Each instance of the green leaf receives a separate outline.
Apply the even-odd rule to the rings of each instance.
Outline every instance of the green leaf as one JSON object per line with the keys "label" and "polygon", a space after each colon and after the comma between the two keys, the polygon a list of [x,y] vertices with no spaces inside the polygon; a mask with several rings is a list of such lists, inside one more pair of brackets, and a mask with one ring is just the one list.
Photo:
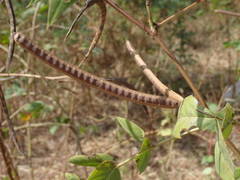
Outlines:
{"label": "green leaf", "polygon": [[210,175],[212,173],[213,169],[210,167],[208,167],[204,169],[202,173],[205,175]]}
{"label": "green leaf", "polygon": [[198,101],[192,96],[188,96],[188,97],[184,99],[184,100],[180,106],[178,114],[178,119],[173,131],[173,136],[177,138],[181,138],[181,136],[180,134],[182,130],[187,130],[192,127],[198,127],[203,130],[215,130],[216,124],[215,118],[210,117],[206,116],[203,112],[212,113],[205,109],[204,109],[198,105]]}
{"label": "green leaf", "polygon": [[102,153],[98,153],[97,152],[96,157],[102,159],[104,161],[112,161],[113,159],[113,157],[111,155]]}
{"label": "green leaf", "polygon": [[49,128],[49,131],[53,136],[59,128],[59,125],[54,125]]}
{"label": "green leaf", "polygon": [[138,126],[134,123],[124,118],[118,117],[117,116],[117,120],[121,127],[132,137],[136,140],[140,142],[142,142],[144,138],[144,131]]}
{"label": "green leaf", "polygon": [[83,155],[77,155],[70,158],[69,162],[75,164],[75,165],[86,166],[90,166],[95,167],[102,163],[104,161],[106,161],[113,160],[112,156],[105,154],[98,154],[92,157],[87,156]]}
{"label": "green leaf", "polygon": [[26,93],[25,89],[21,88],[19,84],[18,83],[14,83],[9,89],[8,87],[4,93],[5,95],[6,100],[7,99],[8,99],[19,96],[23,95],[27,94]]}
{"label": "green leaf", "polygon": [[201,159],[201,164],[207,164],[215,162],[214,161],[214,157],[211,155],[207,155],[209,156],[203,156],[202,161]]}
{"label": "green leaf", "polygon": [[28,3],[27,7],[33,6],[31,5],[35,4],[41,0],[30,0],[29,5]]}
{"label": "green leaf", "polygon": [[215,164],[216,170],[219,176],[224,180],[234,180],[234,172],[235,168],[233,163],[231,159],[231,157],[229,153],[226,145],[224,139],[219,122],[217,122],[218,129],[217,140],[216,144],[215,145]]}
{"label": "green leaf", "polygon": [[135,159],[136,159],[137,167],[140,173],[142,173],[146,168],[150,159],[151,153],[151,145],[149,139],[145,138],[144,139],[144,140],[142,144],[140,152],[138,153]]}
{"label": "green leaf", "polygon": [[234,41],[232,41],[224,42],[223,44],[225,48],[235,48],[236,50],[240,50],[240,41],[238,40]]}
{"label": "green leaf", "polygon": [[221,123],[221,127],[223,131],[223,136],[226,140],[230,135],[232,131],[233,125],[233,123],[232,125],[233,121],[234,111],[230,104],[226,104],[226,105],[223,109],[216,113],[216,114],[219,118],[223,119],[223,122]]}
{"label": "green leaf", "polygon": [[234,175],[235,179],[238,180],[240,179],[240,167],[236,167],[238,168],[235,168]]}
{"label": "green leaf", "polygon": [[114,163],[110,161],[106,161],[102,163],[98,166],[97,167],[90,175],[88,178],[88,180],[121,180],[121,177],[119,169],[117,168],[116,167]]}
{"label": "green leaf", "polygon": [[69,117],[63,116],[58,116],[60,117],[56,117],[56,122],[60,123],[65,124],[69,123],[70,120]]}
{"label": "green leaf", "polygon": [[45,112],[51,111],[53,108],[52,106],[48,105],[41,101],[33,101],[33,102],[25,104],[23,108],[25,112],[31,113],[31,116],[34,118],[38,118],[40,115],[40,113]]}
{"label": "green leaf", "polygon": [[78,0],[49,0],[49,4],[48,17],[48,25],[52,25],[63,12],[74,3]]}
{"label": "green leaf", "polygon": [[80,179],[76,174],[70,173],[65,173],[65,178],[68,180],[80,180]]}

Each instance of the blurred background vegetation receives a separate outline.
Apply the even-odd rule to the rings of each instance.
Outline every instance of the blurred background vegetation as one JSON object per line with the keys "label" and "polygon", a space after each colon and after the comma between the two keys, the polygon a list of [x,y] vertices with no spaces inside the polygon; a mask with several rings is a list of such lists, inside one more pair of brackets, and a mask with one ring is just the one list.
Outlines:
{"label": "blurred background vegetation", "polygon": [[[88,170],[83,170],[69,165],[68,158],[77,151],[86,154],[109,151],[119,159],[123,159],[134,152],[136,144],[129,141],[122,146],[119,142],[127,138],[116,130],[115,116],[121,116],[132,120],[148,131],[158,130],[159,134],[156,138],[156,142],[163,137],[170,135],[171,129],[176,121],[175,112],[171,110],[148,108],[108,96],[100,92],[78,84],[70,80],[49,80],[33,78],[8,76],[10,77],[0,77],[0,81],[3,86],[9,109],[15,125],[19,127],[18,135],[24,148],[31,147],[30,157],[33,159],[31,165],[21,157],[17,156],[21,176],[28,180],[31,171],[35,179],[62,179],[62,172],[73,171],[82,176],[86,176]],[[239,41],[240,18],[214,13],[215,8],[238,12],[240,7],[238,0],[210,0],[199,4],[196,8],[159,28],[159,33],[169,47],[178,58],[189,74],[194,83],[199,89],[205,100],[213,105],[217,105],[227,86],[236,82],[240,76],[239,61],[240,39]],[[170,60],[155,42],[135,26],[129,22],[112,8],[107,6],[107,18],[103,33],[99,42],[90,57],[81,67],[87,71],[108,79],[119,79],[130,84],[135,88],[142,91],[154,94],[158,93],[136,65],[126,48],[125,41],[130,40],[133,45],[151,69],[161,81],[184,97],[193,93]],[[94,6],[89,9],[79,21],[67,41],[63,41],[70,25],[85,1],[69,1],[65,9],[56,17],[49,18],[49,0],[35,0],[29,1],[13,0],[13,4],[17,21],[17,30],[33,40],[37,44],[68,63],[77,64],[82,60],[89,46],[100,21],[98,7]],[[150,168],[140,176],[134,169],[124,169],[126,179],[161,179],[158,174],[162,174],[163,179],[216,179],[214,170],[208,171],[213,165],[205,158],[212,154],[208,151],[210,145],[197,136],[193,136],[172,144],[168,144],[156,150]],[[14,60],[8,73],[21,73],[36,74],[44,76],[61,76],[61,74],[39,62],[20,47],[16,47]],[[193,0],[153,0],[152,11],[154,22],[159,22],[194,2]],[[3,2],[0,6],[0,67],[4,67],[7,55],[6,51],[9,41],[9,19]],[[147,16],[145,6],[145,1],[133,0],[115,0],[121,7],[136,18],[147,24]],[[4,170],[0,170],[0,178],[4,177]],[[32,126],[30,132],[25,128]],[[237,110],[239,103],[234,103]],[[6,127],[6,137],[9,132]],[[174,167],[178,163],[181,167]],[[197,147],[196,153],[193,148]]]}

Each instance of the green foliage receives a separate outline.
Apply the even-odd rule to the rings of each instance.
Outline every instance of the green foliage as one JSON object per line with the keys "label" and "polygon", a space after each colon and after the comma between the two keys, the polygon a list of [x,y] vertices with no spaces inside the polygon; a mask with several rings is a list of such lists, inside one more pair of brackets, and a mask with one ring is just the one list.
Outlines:
{"label": "green foliage", "polygon": [[224,47],[227,48],[233,48],[239,51],[240,49],[240,41],[238,40],[234,40],[236,41],[227,41],[223,43]]}
{"label": "green foliage", "polygon": [[68,117],[64,116],[59,116],[54,120],[56,120],[56,124],[52,126],[49,128],[49,132],[53,135],[55,134],[61,125],[62,124],[66,124],[70,122],[70,119]]}
{"label": "green foliage", "polygon": [[66,180],[80,180],[80,179],[76,174],[70,173],[65,173],[65,176]]}
{"label": "green foliage", "polygon": [[137,154],[135,160],[136,158],[137,167],[140,173],[142,173],[146,168],[150,159],[151,155],[151,147],[150,140],[146,138],[144,138],[141,148],[140,152]]}
{"label": "green foliage", "polygon": [[52,111],[53,109],[53,107],[44,103],[45,102],[39,101],[33,101],[33,102],[25,104],[23,108],[25,112],[31,113],[31,115],[33,118],[37,118],[39,117],[41,113],[46,112]]}
{"label": "green foliage", "polygon": [[[234,173],[236,177],[238,173],[231,159],[231,157],[227,147],[225,143],[225,139],[229,137],[232,131],[233,121],[233,117],[234,113],[232,108],[228,103],[224,108],[219,111],[214,107],[214,111],[204,109],[199,106],[197,100],[191,96],[190,97],[185,98],[179,109],[178,120],[175,126],[173,134],[175,137],[180,138],[180,134],[182,130],[186,129],[187,130],[194,126],[203,129],[213,130],[214,129],[217,135],[217,141],[215,145],[215,153],[214,155],[216,171],[223,180],[234,180]],[[206,157],[203,162],[205,163],[213,160]],[[212,123],[210,125],[208,121]]]}
{"label": "green foliage", "polygon": [[210,0],[211,8],[213,9],[226,7],[231,4],[231,0]]}
{"label": "green foliage", "polygon": [[144,131],[138,126],[134,123],[124,118],[118,117],[116,119],[121,127],[132,137],[139,142],[142,142],[144,138]]}
{"label": "green foliage", "polygon": [[68,0],[70,1],[62,0],[49,0],[48,3],[49,1],[48,17],[48,25],[52,25],[63,12],[74,3],[77,1],[75,0]]}
{"label": "green foliage", "polygon": [[230,153],[229,153],[226,145],[224,139],[221,129],[220,123],[218,122],[217,124],[218,128],[217,137],[217,141],[215,145],[215,166],[216,170],[220,177],[224,180],[234,180],[234,174],[235,168],[230,156]]}
{"label": "green foliage", "polygon": [[70,158],[69,162],[75,164],[75,165],[86,166],[96,167],[102,163],[102,162],[107,161],[112,161],[113,159],[113,157],[107,154],[98,154],[92,157],[90,157],[83,155],[77,155]]}
{"label": "green foliage", "polygon": [[212,173],[213,169],[214,168],[208,167],[204,169],[202,173],[205,175],[210,175]]}
{"label": "green foliage", "polygon": [[33,118],[33,119],[38,118],[39,118],[41,114],[52,111],[53,109],[53,107],[44,103],[45,102],[39,101],[33,101],[33,102],[25,104],[23,107],[23,111],[20,114],[20,118],[21,120],[26,122]]}
{"label": "green foliage", "polygon": [[240,178],[240,167],[236,167],[238,168],[235,168],[234,176],[236,180],[239,180]]}
{"label": "green foliage", "polygon": [[6,89],[4,93],[5,97],[5,99],[9,99],[20,96],[25,95],[26,95],[26,90],[20,87],[20,84],[15,82],[13,85]]}
{"label": "green foliage", "polygon": [[207,155],[209,156],[203,156],[202,161],[201,159],[201,164],[206,164],[207,165],[214,162],[214,157],[211,155]]}
{"label": "green foliage", "polygon": [[198,105],[198,101],[192,96],[188,96],[190,97],[185,98],[181,105],[180,106],[178,114],[178,119],[173,131],[173,136],[177,138],[179,138],[181,137],[180,132],[181,134],[182,130],[187,130],[192,127],[198,127],[203,130],[209,130],[214,131],[216,126],[215,118],[214,117],[210,117],[202,112],[212,113],[207,110],[208,109],[203,109],[202,107]]}
{"label": "green foliage", "polygon": [[117,168],[113,162],[109,161],[105,161],[103,162],[99,165],[97,167],[90,175],[88,178],[88,180],[121,180],[121,177],[119,169]]}

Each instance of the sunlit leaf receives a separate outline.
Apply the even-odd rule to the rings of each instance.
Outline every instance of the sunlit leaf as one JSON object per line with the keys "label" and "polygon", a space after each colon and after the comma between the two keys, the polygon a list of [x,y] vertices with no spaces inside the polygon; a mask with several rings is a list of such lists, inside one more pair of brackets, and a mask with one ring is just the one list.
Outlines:
{"label": "sunlit leaf", "polygon": [[69,162],[75,164],[75,165],[86,166],[90,166],[95,167],[102,163],[104,161],[109,161],[113,160],[112,156],[111,156],[107,154],[98,154],[96,155],[91,157],[83,155],[77,155],[70,158]]}
{"label": "sunlit leaf", "polygon": [[59,128],[59,125],[54,125],[49,128],[49,132],[53,135],[56,133]]}
{"label": "sunlit leaf", "polygon": [[211,113],[211,112],[205,109],[198,105],[198,101],[192,96],[187,96],[189,97],[185,98],[181,105],[179,109],[178,115],[178,119],[173,131],[173,135],[174,137],[179,138],[181,137],[180,132],[181,134],[182,130],[187,130],[191,128],[192,127],[198,127],[203,130],[210,130],[214,131],[216,126],[216,123],[215,118],[207,116],[204,112]]}
{"label": "sunlit leaf", "polygon": [[48,17],[48,25],[50,25],[54,23],[60,15],[62,15],[63,12],[74,3],[78,0],[49,0],[49,4]]}
{"label": "sunlit leaf", "polygon": [[135,159],[136,159],[137,167],[140,173],[142,173],[146,168],[150,159],[151,153],[151,145],[149,139],[145,138],[144,139],[144,140],[142,144],[140,152],[138,153]]}
{"label": "sunlit leaf", "polygon": [[117,168],[116,167],[114,163],[110,161],[106,161],[102,163],[98,166],[97,167],[90,175],[88,178],[88,180],[121,180],[121,177],[119,169]]}
{"label": "sunlit leaf", "polygon": [[118,117],[117,116],[117,120],[120,125],[129,135],[135,139],[140,142],[142,142],[144,138],[144,131],[138,126],[134,123],[124,118]]}
{"label": "sunlit leaf", "polygon": [[214,170],[210,167],[208,167],[204,169],[202,173],[205,175],[210,175],[213,171]]}
{"label": "sunlit leaf", "polygon": [[236,169],[235,167],[234,176],[236,180],[240,180],[240,167],[237,167]]}
{"label": "sunlit leaf", "polygon": [[76,174],[70,173],[65,173],[65,176],[66,180],[80,180],[80,179]]}
{"label": "sunlit leaf", "polygon": [[226,106],[218,112],[216,114],[219,118],[223,119],[222,123],[221,124],[221,128],[223,131],[223,136],[226,140],[229,137],[232,131],[233,126],[232,122],[233,124],[233,119],[234,113],[233,109],[230,104],[226,104]]}
{"label": "sunlit leaf", "polygon": [[223,180],[234,180],[234,174],[235,168],[228,150],[224,140],[224,138],[218,121],[217,124],[218,128],[217,141],[215,145],[215,167],[218,174]]}

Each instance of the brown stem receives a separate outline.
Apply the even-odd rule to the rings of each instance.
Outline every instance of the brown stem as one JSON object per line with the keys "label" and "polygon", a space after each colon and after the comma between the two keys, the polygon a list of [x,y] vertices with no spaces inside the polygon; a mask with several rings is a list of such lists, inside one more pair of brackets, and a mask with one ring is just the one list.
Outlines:
{"label": "brown stem", "polygon": [[197,0],[197,1],[184,8],[178,12],[170,16],[162,21],[158,23],[157,22],[157,26],[161,26],[173,20],[174,20],[185,13],[191,10],[195,7],[200,3],[206,1],[204,0],[200,0],[202,1]]}

